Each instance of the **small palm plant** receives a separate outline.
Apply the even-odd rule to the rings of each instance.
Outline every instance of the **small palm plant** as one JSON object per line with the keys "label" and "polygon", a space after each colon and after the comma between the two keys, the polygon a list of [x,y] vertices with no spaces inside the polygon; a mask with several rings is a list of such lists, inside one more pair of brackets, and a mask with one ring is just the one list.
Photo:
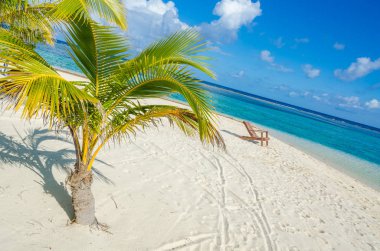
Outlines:
{"label": "small palm plant", "polygon": [[118,0],[88,0],[86,1],[80,0],[3,0],[0,3],[0,26],[8,30],[14,35],[20,38],[25,42],[33,46],[40,42],[48,43],[52,45],[54,42],[54,36],[55,30],[59,30],[61,23],[69,22],[74,18],[82,18],[89,19],[94,15],[120,27],[125,30],[127,25],[124,5]]}
{"label": "small palm plant", "polygon": [[[69,53],[73,60],[87,78],[87,82],[66,80],[33,49],[8,31],[0,28],[0,61],[8,61],[7,75],[0,79],[0,99],[7,103],[7,109],[22,110],[22,116],[26,119],[41,117],[53,127],[67,128],[72,137],[76,155],[76,162],[72,172],[68,179],[71,189],[75,220],[79,224],[90,225],[96,223],[94,198],[91,189],[93,179],[92,166],[99,152],[110,141],[121,142],[138,129],[157,124],[162,119],[168,119],[171,123],[176,125],[187,135],[198,134],[201,141],[224,148],[224,141],[214,125],[214,118],[207,94],[199,85],[199,80],[195,78],[192,69],[197,69],[213,77],[205,62],[206,57],[199,55],[206,47],[196,31],[188,30],[179,32],[150,46],[133,58],[129,54],[129,50],[124,37],[120,35],[111,27],[103,26],[91,20],[81,20],[68,24],[65,32],[66,41],[70,48]],[[139,100],[157,97],[164,97],[172,93],[179,93],[187,100],[190,110],[169,105],[143,105]]]}

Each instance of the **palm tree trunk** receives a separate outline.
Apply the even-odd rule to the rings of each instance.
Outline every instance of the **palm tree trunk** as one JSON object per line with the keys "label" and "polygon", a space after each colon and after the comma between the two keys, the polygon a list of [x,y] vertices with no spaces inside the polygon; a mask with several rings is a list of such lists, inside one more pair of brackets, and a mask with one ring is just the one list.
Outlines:
{"label": "palm tree trunk", "polygon": [[93,181],[92,172],[87,170],[86,166],[76,164],[75,171],[70,174],[69,181],[70,185],[72,194],[72,203],[74,210],[75,222],[82,225],[92,225],[97,223],[95,215],[95,200],[91,190],[91,186]]}

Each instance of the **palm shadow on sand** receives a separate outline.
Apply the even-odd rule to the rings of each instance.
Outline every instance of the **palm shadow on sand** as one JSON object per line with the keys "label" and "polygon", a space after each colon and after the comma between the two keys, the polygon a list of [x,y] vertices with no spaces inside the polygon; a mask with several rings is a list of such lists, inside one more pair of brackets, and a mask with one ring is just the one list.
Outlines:
{"label": "palm shadow on sand", "polygon": [[[57,168],[68,175],[75,162],[75,151],[70,149],[48,150],[42,143],[53,139],[57,144],[65,142],[70,143],[64,136],[57,135],[46,129],[42,130],[35,129],[37,130],[30,130],[25,137],[19,136],[18,138],[9,136],[1,132],[0,133],[0,163],[13,164],[13,166],[26,167],[42,179],[42,183],[38,182],[43,188],[46,193],[54,197],[58,203],[66,213],[68,217],[72,220],[74,216],[71,200],[72,200],[69,192],[66,188],[64,182],[58,182],[54,177],[53,172],[53,168]],[[113,184],[113,182],[95,169],[93,169],[96,178],[106,183]],[[101,163],[109,166],[111,166],[103,162]]]}

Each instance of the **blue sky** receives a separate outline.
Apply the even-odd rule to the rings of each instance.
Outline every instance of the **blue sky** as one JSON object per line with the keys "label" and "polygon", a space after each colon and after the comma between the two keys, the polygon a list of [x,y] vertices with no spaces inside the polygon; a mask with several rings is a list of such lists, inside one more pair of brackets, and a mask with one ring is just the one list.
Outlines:
{"label": "blue sky", "polygon": [[298,1],[268,0],[257,1],[245,0],[171,0],[125,0],[128,12],[129,29],[128,34],[133,45],[139,50],[152,41],[176,31],[190,27],[198,29],[209,43],[212,69],[217,73],[217,80],[211,80],[202,75],[198,77],[223,85],[359,122],[380,127],[380,23],[378,15],[380,8],[380,2],[376,0],[355,1],[351,0]]}

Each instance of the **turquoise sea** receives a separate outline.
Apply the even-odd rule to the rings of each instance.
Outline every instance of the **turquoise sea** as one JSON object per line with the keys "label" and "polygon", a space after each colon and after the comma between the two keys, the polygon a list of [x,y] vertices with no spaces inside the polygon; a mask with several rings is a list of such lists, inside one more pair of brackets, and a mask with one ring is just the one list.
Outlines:
{"label": "turquoise sea", "polygon": [[[262,126],[268,128],[271,134],[293,146],[300,149],[321,160],[376,189],[380,191],[380,129],[370,127],[349,121],[272,100],[209,83],[205,83],[204,87],[210,92],[216,111],[229,116],[249,121]],[[54,48],[43,46],[39,46],[37,50],[52,65],[74,71],[80,72],[68,55],[66,45],[58,42]],[[182,100],[180,96],[174,94],[171,98]]]}

